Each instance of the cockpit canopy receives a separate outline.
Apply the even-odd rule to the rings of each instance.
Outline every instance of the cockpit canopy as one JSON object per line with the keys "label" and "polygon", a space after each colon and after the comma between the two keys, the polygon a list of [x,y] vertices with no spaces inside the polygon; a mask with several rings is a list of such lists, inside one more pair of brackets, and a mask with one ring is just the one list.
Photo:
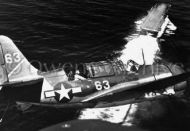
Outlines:
{"label": "cockpit canopy", "polygon": [[125,71],[123,63],[120,61],[100,61],[102,62],[97,62],[87,63],[86,66],[88,72],[88,76],[91,78],[102,77],[108,76],[112,76],[116,74],[120,74],[124,72]]}

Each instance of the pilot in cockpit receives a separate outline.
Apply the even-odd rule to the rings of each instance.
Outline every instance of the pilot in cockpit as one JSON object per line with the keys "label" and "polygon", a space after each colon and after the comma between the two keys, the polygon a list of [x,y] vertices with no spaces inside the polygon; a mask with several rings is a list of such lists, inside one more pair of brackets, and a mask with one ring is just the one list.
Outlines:
{"label": "pilot in cockpit", "polygon": [[74,80],[85,80],[86,78],[82,76],[79,70],[77,69],[75,72]]}
{"label": "pilot in cockpit", "polygon": [[82,64],[83,65],[79,65],[75,72],[75,80],[84,80],[88,78],[88,71],[86,70],[86,66]]}

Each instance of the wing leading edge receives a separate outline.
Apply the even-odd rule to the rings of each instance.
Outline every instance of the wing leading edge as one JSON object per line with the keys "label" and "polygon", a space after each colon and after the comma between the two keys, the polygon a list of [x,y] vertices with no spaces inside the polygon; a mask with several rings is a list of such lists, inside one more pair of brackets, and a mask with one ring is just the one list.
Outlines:
{"label": "wing leading edge", "polygon": [[[143,79],[138,81],[127,82],[114,86],[109,90],[104,90],[85,97],[85,98],[80,101],[82,102],[76,102],[63,104],[59,103],[60,104],[33,103],[27,102],[29,103],[24,102],[22,103],[31,104],[35,106],[40,106],[52,108],[72,108],[76,109],[89,108],[98,108],[105,107],[116,106],[120,105],[136,103],[148,100],[153,100],[162,98],[166,98],[168,96],[160,96],[152,98],[145,98],[139,99],[134,96],[131,96],[133,97],[129,99],[127,96],[127,94],[126,91],[132,91],[137,93],[137,94],[141,92],[148,92],[161,89],[164,89],[169,86],[174,85],[181,82],[186,81],[190,76],[190,72],[186,72],[188,73],[185,73],[173,76],[170,76],[156,80],[156,81],[151,78],[147,79]],[[114,99],[118,97],[114,97],[116,95],[120,97],[122,93],[126,94],[126,95],[122,96],[123,98],[122,100],[118,99]],[[115,101],[106,101],[108,97],[113,97],[113,98]],[[100,100],[104,99],[103,100],[103,101]]]}
{"label": "wing leading edge", "polygon": [[185,73],[173,76],[167,76],[164,78],[160,78],[159,80],[155,80],[152,78],[151,77],[147,79],[142,79],[138,81],[127,82],[113,86],[110,90],[105,90],[101,92],[98,92],[88,96],[84,99],[83,98],[82,102],[86,102],[95,101],[99,99],[99,98],[103,99],[102,98],[107,96],[121,93],[125,91],[134,91],[138,92],[139,91],[148,92],[157,90],[164,89],[172,85],[174,85],[181,82],[186,81],[190,76],[190,72],[186,72],[188,73]]}

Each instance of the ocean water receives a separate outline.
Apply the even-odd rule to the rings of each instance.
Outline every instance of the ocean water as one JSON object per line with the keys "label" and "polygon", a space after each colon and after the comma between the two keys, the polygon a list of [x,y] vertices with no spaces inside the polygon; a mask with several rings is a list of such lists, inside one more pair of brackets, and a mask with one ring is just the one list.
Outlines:
{"label": "ocean water", "polygon": [[[147,12],[154,4],[158,2],[157,0],[106,0],[45,0],[21,0],[17,1],[13,0],[0,0],[0,34],[10,37],[27,58],[31,61],[33,65],[42,70],[50,69],[52,64],[56,67],[67,62],[76,63],[97,61],[114,58],[120,55],[120,54],[127,42],[126,38],[134,34],[136,25],[135,22],[145,16]],[[163,41],[160,45],[163,58],[173,62],[183,63],[187,69],[190,65],[190,44],[189,46],[190,38],[190,1],[186,0],[173,0],[171,9],[169,11],[169,19],[173,22],[177,29],[173,35],[164,35]],[[0,130],[10,131],[15,130],[37,130],[49,125],[74,118],[79,114],[72,112],[66,116],[64,111],[58,114],[57,111],[47,110],[48,109],[35,108],[28,112],[24,113],[18,112],[12,103],[9,108],[9,109],[4,117],[4,121],[0,126]],[[0,108],[2,116],[4,109],[6,109],[7,100],[3,99],[0,100],[1,104]],[[43,64],[42,68],[36,60]]]}
{"label": "ocean water", "polygon": [[1,34],[8,36],[14,40],[19,48],[29,60],[38,60],[45,63],[63,63],[68,62],[72,59],[73,62],[83,62],[103,60],[114,55],[113,51],[120,51],[126,43],[124,39],[133,29],[135,20],[147,13],[146,11],[155,3],[154,1],[150,2],[147,0],[140,2],[136,0],[132,2],[129,0],[125,1],[99,0],[86,0],[82,1],[72,0],[63,0],[42,1],[32,0],[22,1],[4,0],[0,2],[0,14],[1,18],[0,25]]}

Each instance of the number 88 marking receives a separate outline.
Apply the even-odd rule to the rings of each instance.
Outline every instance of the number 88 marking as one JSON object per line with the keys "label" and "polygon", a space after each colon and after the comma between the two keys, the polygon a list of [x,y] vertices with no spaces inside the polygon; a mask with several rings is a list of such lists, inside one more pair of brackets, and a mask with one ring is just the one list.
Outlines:
{"label": "number 88 marking", "polygon": [[[100,81],[95,81],[95,85],[96,89],[100,91],[100,90],[105,89],[110,89],[110,86],[109,81],[105,80],[101,83]],[[103,84],[102,85],[102,83],[103,83]]]}

